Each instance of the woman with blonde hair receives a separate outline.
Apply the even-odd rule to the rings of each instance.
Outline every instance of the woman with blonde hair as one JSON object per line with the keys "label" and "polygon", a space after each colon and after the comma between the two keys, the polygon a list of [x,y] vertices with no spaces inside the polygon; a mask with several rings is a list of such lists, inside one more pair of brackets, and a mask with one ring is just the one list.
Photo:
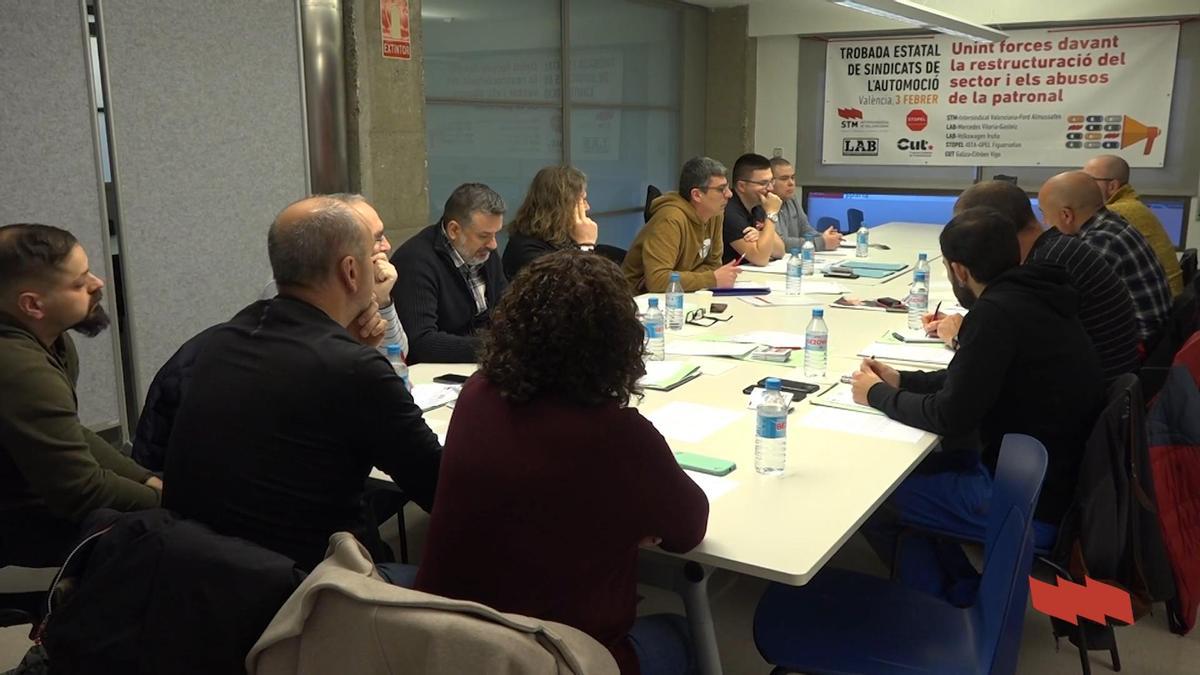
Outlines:
{"label": "woman with blonde hair", "polygon": [[570,166],[550,166],[540,170],[534,177],[524,200],[508,228],[510,237],[502,258],[504,272],[510,280],[531,261],[553,251],[574,248],[591,250],[595,247],[598,234],[597,224],[587,216],[588,209],[586,177],[582,171]]}

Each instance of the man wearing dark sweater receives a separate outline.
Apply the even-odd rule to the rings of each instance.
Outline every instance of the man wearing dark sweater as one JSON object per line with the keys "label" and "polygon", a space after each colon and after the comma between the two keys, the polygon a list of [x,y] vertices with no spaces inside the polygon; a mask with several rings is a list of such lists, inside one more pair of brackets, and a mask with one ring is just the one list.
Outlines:
{"label": "man wearing dark sweater", "polygon": [[401,245],[391,259],[399,277],[391,292],[398,315],[409,336],[409,363],[433,362],[474,363],[479,342],[478,332],[489,326],[492,310],[508,285],[499,256],[493,254],[497,247],[496,235],[503,228],[504,202],[498,193],[483,184],[467,183],[456,188],[447,201],[440,219]]}
{"label": "man wearing dark sweater", "polygon": [[[331,533],[351,531],[376,555],[388,557],[377,531],[367,525],[362,501],[365,481],[374,465],[389,474],[411,499],[428,510],[432,503],[442,449],[401,379],[376,348],[385,328],[373,296],[375,280],[370,231],[351,207],[326,197],[315,197],[290,205],[275,219],[267,242],[279,296],[252,304],[212,331],[194,365],[188,391],[179,409],[167,451],[165,506],[225,534],[241,537],[292,558],[302,569],[311,569],[323,558]],[[377,329],[362,337],[361,326],[373,324]]]}
{"label": "man wearing dark sweater", "polygon": [[78,536],[78,523],[92,510],[104,508],[126,511],[157,507],[163,483],[83,425],[78,416],[76,388],[80,363],[68,329],[93,337],[108,326],[108,318],[101,303],[103,282],[90,271],[87,255],[72,234],[56,227],[34,224],[17,224],[0,227],[0,516],[0,545],[5,563],[35,567],[60,565]]}
{"label": "man wearing dark sweater", "polygon": [[[1041,441],[1048,452],[1048,467],[1034,517],[1047,525],[1040,530],[1040,544],[1052,543],[1053,530],[1069,506],[1085,444],[1103,400],[1103,381],[1098,357],[1077,315],[1078,299],[1062,267],[1046,263],[1020,264],[1020,249],[1009,218],[987,207],[963,210],[948,223],[939,239],[956,299],[969,310],[958,335],[959,349],[946,369],[934,372],[901,372],[868,358],[853,378],[854,401],[879,409],[892,419],[944,436],[942,452],[959,459],[957,468],[913,475],[894,492],[889,503],[907,524],[951,530],[982,541],[986,528],[992,476],[1003,434],[1024,433]],[[938,593],[942,574],[908,580]],[[979,448],[964,447],[962,440],[978,432]],[[891,542],[874,541],[887,554]]]}

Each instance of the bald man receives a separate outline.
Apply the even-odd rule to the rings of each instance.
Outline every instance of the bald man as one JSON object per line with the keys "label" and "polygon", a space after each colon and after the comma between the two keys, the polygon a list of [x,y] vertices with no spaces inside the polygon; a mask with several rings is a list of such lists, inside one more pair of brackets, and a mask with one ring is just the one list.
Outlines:
{"label": "bald man", "polygon": [[279,296],[253,303],[213,330],[193,366],[188,392],[179,409],[167,451],[165,506],[225,534],[242,537],[293,559],[303,569],[310,570],[323,558],[330,534],[341,530],[353,532],[376,556],[391,557],[362,508],[363,485],[373,466],[383,469],[417,504],[430,509],[442,450],[405,385],[385,357],[375,349],[383,331],[362,339],[357,326],[364,315],[380,325],[375,297],[374,237],[362,218],[349,205],[323,196],[294,203],[279,213],[268,234],[268,252]]}
{"label": "bald man", "polygon": [[1105,207],[1101,190],[1091,176],[1081,171],[1072,171],[1059,174],[1046,181],[1039,192],[1039,206],[1047,225],[1055,227],[1064,234],[1078,237],[1097,250],[1124,281],[1133,301],[1139,339],[1147,346],[1155,342],[1170,310],[1171,294],[1164,270],[1145,238],[1125,220]]}
{"label": "bald man", "polygon": [[1150,208],[1141,201],[1138,194],[1129,183],[1130,167],[1123,158],[1113,155],[1102,155],[1093,158],[1084,165],[1083,172],[1089,175],[1102,192],[1107,208],[1121,216],[1143,236],[1152,248],[1164,270],[1173,296],[1177,296],[1183,291],[1183,276],[1175,248],[1161,223]]}

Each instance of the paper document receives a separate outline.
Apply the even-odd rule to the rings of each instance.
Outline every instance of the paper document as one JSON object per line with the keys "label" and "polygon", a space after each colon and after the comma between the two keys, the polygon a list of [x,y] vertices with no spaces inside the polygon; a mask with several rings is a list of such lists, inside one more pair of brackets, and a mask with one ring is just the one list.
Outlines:
{"label": "paper document", "polygon": [[810,404],[821,405],[875,415],[883,415],[883,413],[871,407],[858,404],[853,401],[851,385],[839,382],[830,389],[813,397],[809,398]]}
{"label": "paper document", "polygon": [[925,432],[902,424],[883,416],[864,415],[858,412],[827,407],[813,407],[810,411],[800,422],[802,426],[910,443],[918,441]]}
{"label": "paper document", "polygon": [[857,356],[870,357],[884,361],[903,361],[915,363],[945,366],[953,359],[955,352],[941,345],[923,344],[892,344],[876,342],[869,345],[859,352]]}
{"label": "paper document", "polygon": [[805,338],[804,334],[778,331],[752,331],[727,338],[734,342],[760,344],[772,347],[782,347],[794,349],[802,349],[805,343]]}
{"label": "paper document", "polygon": [[412,392],[413,399],[423,412],[431,410],[456,400],[462,385],[447,385],[436,383],[428,383],[426,384],[414,384]]}
{"label": "paper document", "polygon": [[693,362],[699,364],[703,375],[716,376],[721,375],[733,369],[739,365],[738,361],[732,359],[710,358],[699,358]]}
{"label": "paper document", "polygon": [[732,423],[747,416],[747,412],[743,410],[733,410],[698,404],[675,401],[668,404],[650,413],[645,415],[662,435],[669,439],[689,443],[698,443]]}
{"label": "paper document", "polygon": [[736,487],[736,483],[727,477],[720,477],[684,469],[685,473],[700,487],[705,494],[710,504],[724,494]]}
{"label": "paper document", "polygon": [[825,304],[829,298],[816,295],[812,295],[804,294],[796,296],[792,296],[776,293],[771,294],[773,295],[748,298],[757,302],[748,303],[755,306],[767,308],[772,307],[797,306],[816,306]]}
{"label": "paper document", "polygon": [[672,339],[665,342],[665,354],[675,356],[721,356],[742,357],[754,350],[754,346],[730,341],[700,340],[688,340]]}
{"label": "paper document", "polygon": [[840,295],[846,293],[847,289],[838,283],[829,281],[821,280],[811,276],[804,278],[801,285],[801,289],[804,294],[835,294]]}
{"label": "paper document", "polygon": [[700,368],[699,364],[677,361],[645,361],[646,372],[639,381],[640,385],[646,388],[665,391],[670,390],[700,375]]}
{"label": "paper document", "polygon": [[772,261],[764,266],[758,266],[752,265],[743,260],[739,266],[749,272],[754,272],[786,275],[786,258]]}

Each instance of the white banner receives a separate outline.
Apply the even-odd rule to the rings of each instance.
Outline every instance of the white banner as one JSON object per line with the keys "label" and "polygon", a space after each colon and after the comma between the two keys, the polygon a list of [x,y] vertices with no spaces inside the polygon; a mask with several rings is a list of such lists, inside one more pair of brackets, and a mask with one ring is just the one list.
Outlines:
{"label": "white banner", "polygon": [[911,38],[830,40],[827,49],[823,163],[833,164],[1061,166],[1077,167],[1096,154],[1117,154],[1136,167],[1163,167],[1179,34],[1178,23],[1139,26],[1062,28],[1011,31],[1004,43],[980,43],[945,35]]}

